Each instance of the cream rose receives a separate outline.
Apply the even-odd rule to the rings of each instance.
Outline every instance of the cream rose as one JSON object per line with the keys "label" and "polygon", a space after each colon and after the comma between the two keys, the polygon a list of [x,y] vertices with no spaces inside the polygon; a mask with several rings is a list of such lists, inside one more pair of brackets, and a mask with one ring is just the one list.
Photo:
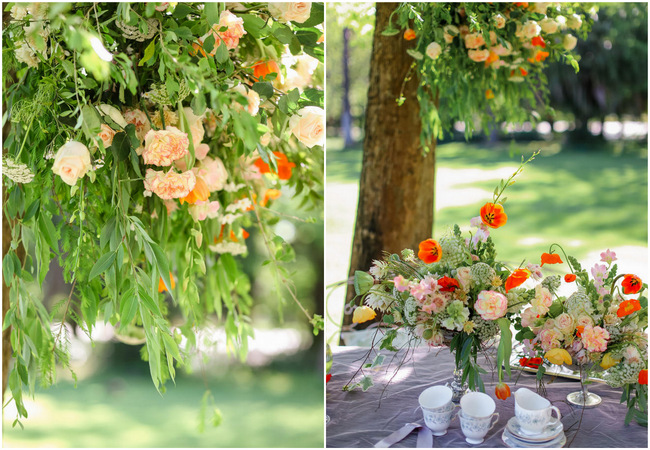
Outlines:
{"label": "cream rose", "polygon": [[433,60],[437,59],[441,53],[442,51],[442,47],[436,42],[432,42],[427,46],[426,51],[426,55],[429,57]]}
{"label": "cream rose", "polygon": [[506,20],[504,16],[500,14],[497,14],[492,18],[497,28],[500,29],[504,28],[506,24]]}
{"label": "cream rose", "polygon": [[542,14],[546,14],[546,12],[548,8],[551,4],[550,2],[534,2],[530,4],[534,12]]}
{"label": "cream rose", "polygon": [[539,24],[543,32],[549,34],[555,33],[558,29],[559,25],[556,21],[551,18],[545,18],[539,22]]}
{"label": "cream rose", "polygon": [[293,21],[299,23],[303,23],[308,20],[311,14],[311,2],[269,2],[268,7],[270,13],[277,21],[284,22]]}
{"label": "cream rose", "polygon": [[446,43],[450,43],[453,42],[454,38],[460,34],[459,28],[453,25],[447,25],[443,27],[443,35]]}
{"label": "cream rose", "polygon": [[294,136],[307,147],[311,148],[317,145],[324,146],[325,134],[325,117],[323,109],[317,107],[309,106],[299,110],[296,115],[292,116],[289,123],[289,127]]}
{"label": "cream rose", "polygon": [[506,296],[495,291],[481,291],[479,294],[475,303],[474,307],[477,313],[479,313],[484,320],[495,320],[505,315],[508,304]]}
{"label": "cream rose", "polygon": [[142,154],[145,163],[161,166],[170,166],[174,161],[183,157],[188,153],[189,141],[187,134],[174,127],[168,127],[164,130],[150,130],[145,137],[145,145]]}
{"label": "cream rose", "polygon": [[465,43],[465,47],[471,49],[476,49],[484,45],[485,41],[481,33],[470,33],[465,35],[464,39]]}
{"label": "cream rose", "polygon": [[535,288],[535,296],[531,302],[532,307],[534,312],[542,316],[547,313],[552,303],[552,296],[549,290],[541,285],[537,285]]}
{"label": "cream rose", "polygon": [[105,149],[111,146],[114,136],[116,132],[106,124],[101,124],[101,129],[98,135],[99,139],[100,138]]}
{"label": "cream rose", "polygon": [[162,171],[156,171],[152,169],[147,169],[144,182],[145,190],[143,196],[150,196],[154,193],[163,199],[168,200],[187,196],[194,188],[196,184],[196,178],[194,173],[190,171],[182,173],[176,173],[173,169],[166,173]]}
{"label": "cream rose", "polygon": [[[240,84],[232,88],[231,90],[239,93],[247,98],[248,102],[247,110],[253,117],[257,114],[259,110],[260,100],[259,94],[252,89],[248,90],[241,84]],[[233,106],[240,111],[244,110],[244,107],[238,102],[234,102]]]}
{"label": "cream rose", "polygon": [[489,56],[489,51],[485,49],[483,50],[469,50],[468,53],[468,57],[472,60],[476,62],[481,62],[486,61]]}
{"label": "cream rose", "polygon": [[539,35],[541,31],[541,27],[537,22],[533,21],[527,21],[522,25],[518,24],[517,29],[515,33],[516,36],[522,39],[531,39],[534,37]]}
{"label": "cream rose", "polygon": [[136,131],[136,136],[142,141],[151,128],[149,121],[147,117],[146,113],[138,109],[134,109],[125,111],[123,115],[125,120],[126,120],[127,124],[134,124]]}
{"label": "cream rose", "polygon": [[214,158],[210,157],[205,157],[201,162],[200,166],[192,169],[196,176],[200,177],[205,181],[209,191],[211,192],[218,191],[223,189],[228,178],[228,173],[221,159],[215,156]]}
{"label": "cream rose", "polygon": [[574,320],[572,316],[566,313],[561,313],[555,320],[555,326],[563,333],[567,335],[571,334],[575,328]]}
{"label": "cream rose", "polygon": [[582,20],[580,16],[576,14],[573,14],[567,18],[566,26],[569,28],[577,30],[578,29],[582,26]]}
{"label": "cream rose", "polygon": [[55,155],[54,162],[52,169],[53,173],[60,176],[65,183],[71,186],[75,185],[78,179],[84,176],[91,167],[90,153],[87,147],[81,143],[76,141],[69,141],[60,148]]}
{"label": "cream rose", "polygon": [[562,44],[565,49],[569,51],[573,50],[576,47],[577,43],[577,38],[570,34],[568,34],[564,36],[564,38]]}

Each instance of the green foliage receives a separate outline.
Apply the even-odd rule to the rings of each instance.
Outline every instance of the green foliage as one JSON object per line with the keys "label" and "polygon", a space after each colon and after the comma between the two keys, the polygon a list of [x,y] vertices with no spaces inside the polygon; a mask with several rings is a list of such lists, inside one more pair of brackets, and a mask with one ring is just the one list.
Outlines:
{"label": "green foliage", "polygon": [[[251,3],[228,13],[222,4],[180,3],[157,9],[155,3],[69,3],[65,4],[7,4],[13,18],[3,30],[5,96],[11,129],[5,142],[6,155],[34,176],[29,183],[5,171],[4,184],[8,196],[2,207],[12,229],[12,250],[3,256],[5,281],[11,290],[11,304],[3,325],[11,327],[11,341],[15,363],[9,378],[9,387],[21,418],[27,416],[22,401],[26,389],[32,395],[37,379],[46,386],[55,380],[55,362],[69,367],[68,322],[78,325],[89,337],[98,320],[112,323],[118,333],[142,335],[141,357],[148,361],[153,384],[162,393],[196,343],[195,330],[219,320],[226,329],[228,352],[241,359],[246,357],[248,337],[252,336],[250,282],[236,255],[247,254],[245,227],[256,227],[262,232],[280,286],[288,291],[316,333],[322,326],[322,317],[308,312],[300,302],[285,266],[296,258],[291,245],[272,233],[277,214],[272,205],[283,185],[309,210],[321,207],[323,153],[321,145],[306,146],[292,130],[291,119],[305,106],[323,107],[322,76],[323,44],[317,42],[322,34],[323,4],[314,3],[307,22],[281,24],[270,14],[267,4]],[[199,204],[184,195],[168,197],[143,182],[154,169],[195,178],[215,176],[207,161],[217,162],[221,176],[206,198],[217,212],[202,215]],[[141,156],[147,132],[173,128],[187,137],[186,157],[171,164],[146,164]],[[68,297],[48,311],[27,286],[32,281],[42,284],[53,258],[63,267],[64,280],[73,286]],[[60,147],[72,140],[85,149],[90,161],[70,183],[53,172],[53,162],[61,163]],[[254,164],[257,158],[283,154],[294,169],[279,177],[277,163],[263,175]],[[251,69],[259,60],[275,60],[282,72],[259,83]],[[288,81],[290,71],[303,71],[299,63],[310,65],[299,80]],[[180,349],[176,339],[181,332],[189,344]],[[199,145],[207,145],[209,158],[199,157]],[[20,245],[30,255],[21,261],[16,254]],[[215,424],[221,420],[215,409],[209,421]],[[255,94],[263,99],[258,111]]]}

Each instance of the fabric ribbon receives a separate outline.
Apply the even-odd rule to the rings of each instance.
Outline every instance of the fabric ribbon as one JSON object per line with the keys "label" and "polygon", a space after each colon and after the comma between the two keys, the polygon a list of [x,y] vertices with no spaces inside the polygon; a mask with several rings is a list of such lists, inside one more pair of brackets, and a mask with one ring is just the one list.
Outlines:
{"label": "fabric ribbon", "polygon": [[407,437],[412,431],[418,429],[417,443],[416,448],[432,448],[433,442],[433,437],[431,431],[425,426],[415,423],[407,423],[401,428],[380,441],[373,446],[376,448],[388,448]]}

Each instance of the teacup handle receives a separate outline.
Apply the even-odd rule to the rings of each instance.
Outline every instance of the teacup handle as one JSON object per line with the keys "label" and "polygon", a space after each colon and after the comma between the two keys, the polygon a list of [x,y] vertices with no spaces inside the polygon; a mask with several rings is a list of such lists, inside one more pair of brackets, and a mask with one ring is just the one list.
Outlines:
{"label": "teacup handle", "polygon": [[496,416],[496,419],[492,424],[488,430],[488,431],[492,429],[495,426],[499,419],[499,413],[495,413],[494,416],[495,418]]}
{"label": "teacup handle", "polygon": [[[549,424],[552,425],[556,425],[561,419],[561,415],[560,411],[557,407],[553,406],[550,406],[551,410],[556,412],[557,416],[558,417],[554,420],[556,421],[550,421]],[[551,414],[552,416],[552,411]]]}

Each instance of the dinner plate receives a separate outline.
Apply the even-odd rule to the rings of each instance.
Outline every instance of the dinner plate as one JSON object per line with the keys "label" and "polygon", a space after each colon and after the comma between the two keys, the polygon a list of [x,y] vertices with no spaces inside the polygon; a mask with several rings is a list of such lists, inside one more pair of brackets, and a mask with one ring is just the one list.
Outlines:
{"label": "dinner plate", "polygon": [[557,423],[548,425],[541,433],[533,435],[528,434],[522,430],[521,426],[516,416],[513,416],[508,422],[506,428],[514,437],[527,442],[538,442],[538,443],[550,441],[556,438],[563,430],[563,425],[561,421],[557,421]]}
{"label": "dinner plate", "polygon": [[545,442],[535,442],[525,441],[512,435],[510,431],[506,428],[502,435],[502,440],[508,447],[515,448],[560,448],[564,446],[566,442],[566,437],[563,431],[552,440]]}

